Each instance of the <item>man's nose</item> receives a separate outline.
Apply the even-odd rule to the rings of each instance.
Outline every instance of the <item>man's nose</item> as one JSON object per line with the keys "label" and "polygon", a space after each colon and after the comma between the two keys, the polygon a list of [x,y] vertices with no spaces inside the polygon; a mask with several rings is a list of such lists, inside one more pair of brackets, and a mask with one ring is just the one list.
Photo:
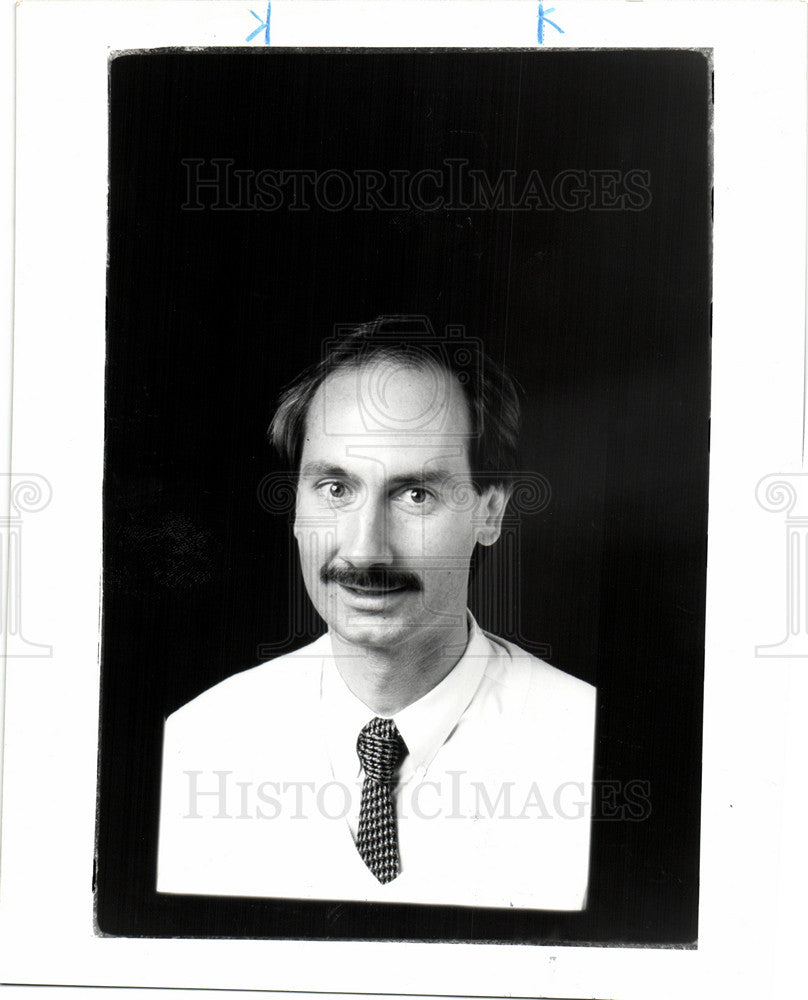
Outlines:
{"label": "man's nose", "polygon": [[350,514],[342,526],[342,540],[340,555],[353,566],[359,568],[367,568],[373,565],[389,565],[393,559],[389,537],[389,525],[383,503],[370,500],[358,510]]}

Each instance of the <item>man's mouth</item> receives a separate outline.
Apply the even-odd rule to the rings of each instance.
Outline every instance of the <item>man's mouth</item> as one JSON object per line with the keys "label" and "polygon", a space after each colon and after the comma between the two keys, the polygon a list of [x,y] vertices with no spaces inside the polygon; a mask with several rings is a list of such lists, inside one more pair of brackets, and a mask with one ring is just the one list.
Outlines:
{"label": "man's mouth", "polygon": [[377,587],[371,587],[351,585],[344,583],[340,583],[340,585],[354,594],[366,596],[383,596],[389,594],[401,592],[410,588],[404,585]]}

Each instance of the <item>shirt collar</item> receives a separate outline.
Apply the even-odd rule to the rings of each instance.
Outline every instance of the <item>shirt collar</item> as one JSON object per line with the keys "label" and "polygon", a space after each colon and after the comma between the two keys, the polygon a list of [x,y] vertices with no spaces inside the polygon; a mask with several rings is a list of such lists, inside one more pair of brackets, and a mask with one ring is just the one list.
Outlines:
{"label": "shirt collar", "polygon": [[[465,651],[454,667],[438,685],[392,717],[409,751],[402,765],[399,779],[402,783],[415,774],[423,778],[441,746],[446,742],[478,689],[490,656],[489,644],[472,615],[468,612],[469,636]],[[343,680],[332,655],[324,658],[321,685],[321,697],[329,754],[335,776],[356,777],[360,770],[356,749],[357,736],[364,725],[374,717],[374,712],[352,693]]]}

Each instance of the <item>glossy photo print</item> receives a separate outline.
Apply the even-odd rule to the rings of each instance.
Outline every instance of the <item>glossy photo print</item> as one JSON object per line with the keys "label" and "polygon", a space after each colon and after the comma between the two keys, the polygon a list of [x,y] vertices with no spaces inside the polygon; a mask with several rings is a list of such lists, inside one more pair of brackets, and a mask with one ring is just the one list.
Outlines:
{"label": "glossy photo print", "polygon": [[109,936],[697,946],[711,353],[712,52],[693,49],[209,49],[114,52],[109,61],[109,179],[100,726],[95,885],[96,933]]}

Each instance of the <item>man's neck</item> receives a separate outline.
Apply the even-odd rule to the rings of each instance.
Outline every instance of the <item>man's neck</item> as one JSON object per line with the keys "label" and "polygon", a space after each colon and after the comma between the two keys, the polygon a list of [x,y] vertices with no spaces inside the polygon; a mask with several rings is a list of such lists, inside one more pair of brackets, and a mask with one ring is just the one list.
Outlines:
{"label": "man's neck", "polygon": [[441,630],[424,642],[402,643],[392,649],[359,647],[346,641],[333,631],[329,633],[337,668],[344,681],[353,694],[377,715],[392,716],[425,695],[440,683],[452,670],[465,652],[469,636],[468,626],[465,621],[455,629]]}

